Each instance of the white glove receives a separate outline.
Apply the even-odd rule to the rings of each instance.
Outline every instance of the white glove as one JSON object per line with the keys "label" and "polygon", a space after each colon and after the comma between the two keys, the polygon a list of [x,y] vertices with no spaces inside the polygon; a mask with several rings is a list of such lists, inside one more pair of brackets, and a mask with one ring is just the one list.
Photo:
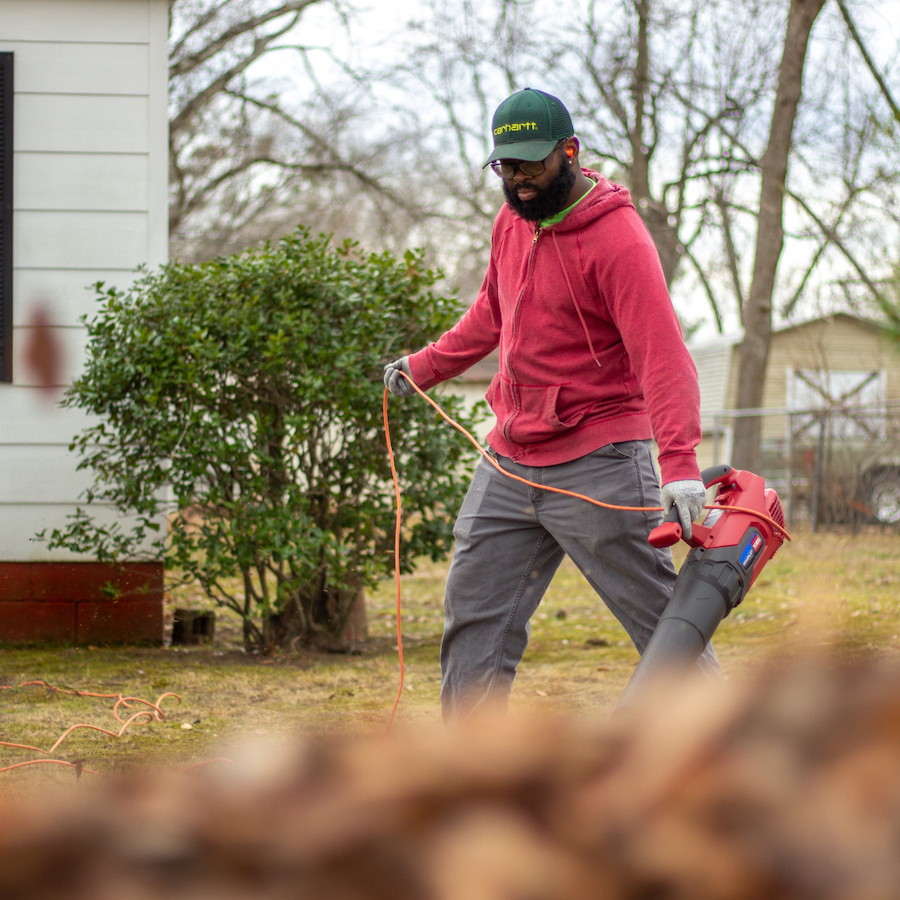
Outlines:
{"label": "white glove", "polygon": [[684,538],[689,540],[692,535],[692,522],[699,517],[706,503],[706,488],[701,480],[680,480],[663,484],[661,497],[664,510],[664,515],[668,514],[672,507],[676,508],[678,517],[683,533]]}
{"label": "white glove", "polygon": [[408,397],[415,393],[414,386],[404,378],[401,371],[411,379],[412,378],[407,355],[390,363],[384,367],[384,386],[396,397]]}

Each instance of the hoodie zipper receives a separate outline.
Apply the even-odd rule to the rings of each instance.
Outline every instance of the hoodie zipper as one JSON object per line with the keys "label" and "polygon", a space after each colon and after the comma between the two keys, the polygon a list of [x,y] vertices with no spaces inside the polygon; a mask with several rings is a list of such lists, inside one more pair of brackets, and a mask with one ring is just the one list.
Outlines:
{"label": "hoodie zipper", "polygon": [[[538,225],[535,229],[524,284],[516,300],[513,312],[512,338],[507,356],[507,367],[511,377],[511,382],[514,387],[517,383],[515,374],[512,364],[512,359],[519,332],[519,315],[522,298],[532,278],[537,245],[543,229]],[[501,432],[506,440],[513,444],[510,435],[511,427],[521,410],[519,393],[517,388],[513,387],[515,402],[515,411],[503,426]]]}

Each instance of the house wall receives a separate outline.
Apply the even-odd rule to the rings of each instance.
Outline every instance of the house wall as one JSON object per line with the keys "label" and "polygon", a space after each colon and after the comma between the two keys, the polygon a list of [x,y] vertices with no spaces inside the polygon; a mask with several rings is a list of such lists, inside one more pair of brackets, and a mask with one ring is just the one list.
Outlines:
{"label": "house wall", "polygon": [[720,338],[703,344],[689,347],[690,352],[696,367],[701,395],[700,411],[701,415],[701,424],[704,430],[713,427],[714,413],[724,409],[732,350],[735,343],[734,339]]}
{"label": "house wall", "polygon": [[[886,402],[900,402],[900,349],[883,331],[851,316],[839,314],[773,333],[766,373],[762,407],[783,410],[787,405],[788,370],[805,369],[835,371],[882,371],[886,374]],[[737,343],[731,350],[722,408],[735,408],[741,352]],[[768,415],[763,420],[763,440],[784,438],[787,432],[787,418],[780,415]],[[698,450],[701,467],[712,464],[714,457],[710,422],[707,415],[704,419],[704,437]],[[720,435],[717,461],[727,461],[730,455],[731,431],[730,426]],[[718,362],[730,356],[723,352]]]}
{"label": "house wall", "polygon": [[37,531],[62,526],[89,482],[67,449],[72,437],[88,423],[83,413],[57,407],[61,393],[42,390],[24,355],[40,311],[45,314],[62,355],[62,384],[69,384],[83,366],[86,332],[80,318],[94,310],[93,291],[86,288],[99,281],[125,288],[133,279],[137,265],[157,266],[167,260],[167,68],[168,0],[0,0],[0,50],[15,53],[13,382],[0,387],[0,559],[20,566],[5,580],[0,569],[0,585],[28,576],[31,593],[48,565],[85,562],[84,557],[62,550],[50,551],[34,538]]}
{"label": "house wall", "polygon": [[[881,331],[849,316],[838,315],[831,318],[818,320],[773,334],[766,374],[763,407],[782,407],[786,405],[787,369],[817,369],[833,371],[856,370],[884,370],[886,374],[887,392],[886,398],[889,402],[900,400],[900,347]],[[728,388],[726,394],[726,408],[733,408],[736,400],[738,375],[740,360],[740,346],[736,346],[732,356]]]}

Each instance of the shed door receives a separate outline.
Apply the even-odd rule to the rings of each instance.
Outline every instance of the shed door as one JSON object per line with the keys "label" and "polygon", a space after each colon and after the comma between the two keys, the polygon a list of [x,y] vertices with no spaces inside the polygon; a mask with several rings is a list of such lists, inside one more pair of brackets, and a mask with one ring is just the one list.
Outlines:
{"label": "shed door", "polygon": [[886,379],[884,370],[867,371],[863,370],[799,370],[788,370],[788,408],[799,413],[792,416],[795,430],[801,434],[811,428],[814,435],[822,413],[827,413],[832,438],[855,441],[864,440],[883,439],[885,431],[885,395]]}

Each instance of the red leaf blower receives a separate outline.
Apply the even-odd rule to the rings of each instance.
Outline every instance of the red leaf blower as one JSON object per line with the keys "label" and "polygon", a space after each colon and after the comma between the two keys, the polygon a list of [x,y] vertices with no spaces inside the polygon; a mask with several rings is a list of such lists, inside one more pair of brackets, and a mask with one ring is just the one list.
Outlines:
{"label": "red leaf blower", "polygon": [[[701,525],[693,525],[689,544],[692,548],[680,569],[671,598],[618,705],[633,706],[638,702],[645,685],[662,675],[683,672],[695,663],[720,623],[743,600],[762,569],[780,547],[786,535],[781,504],[775,490],[766,490],[764,478],[747,471],[737,470],[726,464],[705,469],[701,476],[707,488],[717,484],[716,504]],[[664,522],[650,533],[648,540],[655,547],[669,547],[683,537],[674,507]]]}

